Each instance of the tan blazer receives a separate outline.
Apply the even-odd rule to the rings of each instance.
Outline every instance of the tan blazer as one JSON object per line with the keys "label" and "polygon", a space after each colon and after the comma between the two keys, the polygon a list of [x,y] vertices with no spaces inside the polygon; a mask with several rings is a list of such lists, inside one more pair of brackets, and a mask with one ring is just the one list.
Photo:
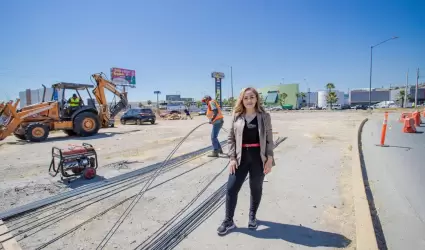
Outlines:
{"label": "tan blazer", "polygon": [[[257,115],[259,133],[260,143],[261,156],[264,164],[268,157],[272,156],[274,160],[274,153],[273,151],[274,147],[271,118],[270,114],[266,112],[258,112]],[[228,136],[229,152],[228,154],[231,160],[237,160],[238,165],[242,164],[241,163],[242,141],[243,132],[245,124],[245,118],[242,115],[238,116],[233,117],[231,129]],[[273,166],[275,166],[275,162],[273,159]]]}

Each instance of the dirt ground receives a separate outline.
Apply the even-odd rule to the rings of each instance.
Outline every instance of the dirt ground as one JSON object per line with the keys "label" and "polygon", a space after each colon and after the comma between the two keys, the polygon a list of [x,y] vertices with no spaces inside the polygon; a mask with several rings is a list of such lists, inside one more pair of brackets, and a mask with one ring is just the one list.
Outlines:
{"label": "dirt ground", "polygon": [[[47,141],[40,143],[32,143],[21,141],[12,136],[0,142],[0,189],[0,211],[1,211],[61,192],[89,183],[84,180],[69,184],[63,183],[60,179],[59,174],[55,177],[51,177],[48,173],[51,157],[51,147],[67,148],[71,145],[80,145],[85,142],[93,145],[98,155],[99,166],[98,175],[92,182],[119,175],[150,164],[163,161],[183,137],[199,124],[207,121],[206,116],[195,116],[193,120],[174,120],[174,121],[158,119],[155,125],[148,123],[141,125],[119,125],[113,128],[101,129],[98,135],[86,138],[74,137],[69,137],[60,131],[51,133]],[[175,156],[186,153],[211,145],[210,136],[210,128],[208,124],[202,126],[193,133],[174,155]],[[129,161],[124,165],[118,165],[123,161]],[[222,135],[220,141],[226,138]]]}
{"label": "dirt ground", "polygon": [[[234,249],[242,247],[246,249],[300,249],[313,246],[355,249],[355,230],[351,183],[351,149],[357,126],[369,113],[349,110],[332,112],[322,111],[300,111],[272,113],[275,140],[279,136],[288,138],[275,150],[277,165],[265,185],[260,217],[269,221],[282,222],[259,237],[253,237],[242,230],[223,238],[217,238],[215,230],[223,216],[223,206],[181,242],[177,249]],[[179,141],[191,130],[207,118],[201,116],[190,120],[171,121],[159,120],[156,125],[128,125],[103,130],[95,137],[82,139],[65,137],[63,133],[55,133],[45,143],[22,143],[12,137],[0,143],[0,158],[3,163],[0,167],[0,212],[5,210],[87,184],[83,182],[74,186],[62,183],[58,177],[52,178],[47,172],[50,161],[51,146],[63,147],[84,142],[93,143],[99,155],[99,176],[94,181],[112,177],[163,160]],[[211,161],[208,157],[203,157],[159,176],[151,186],[159,185],[147,192],[111,240],[105,249],[133,249],[153,234],[182,209],[185,215],[227,181],[226,158]],[[127,201],[120,206],[50,245],[46,249],[95,249],[100,242],[131,201]],[[59,223],[44,230],[42,234],[35,234],[19,241],[24,249],[31,249],[82,222],[118,201],[136,194],[142,187],[136,186],[108,199],[103,200],[94,207],[89,207],[67,219],[67,223]],[[210,126],[206,125],[199,128],[182,146],[176,155],[194,151],[210,144]],[[249,198],[249,187],[244,185],[240,197],[235,220],[244,226]],[[309,229],[309,237],[293,235],[289,238],[275,235],[277,231],[286,229],[289,224],[295,227],[295,231]],[[183,208],[203,189],[205,190],[187,211]],[[113,164],[123,160],[134,162],[121,166]],[[230,117],[226,116],[224,128],[229,128]],[[228,134],[223,131],[218,139],[225,140]],[[335,234],[339,235],[338,242],[333,242]],[[332,233],[328,241],[322,240]]]}

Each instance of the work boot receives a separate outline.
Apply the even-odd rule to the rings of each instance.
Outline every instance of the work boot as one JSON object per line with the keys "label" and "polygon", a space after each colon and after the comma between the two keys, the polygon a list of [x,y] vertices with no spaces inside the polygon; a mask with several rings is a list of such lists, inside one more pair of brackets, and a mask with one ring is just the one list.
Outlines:
{"label": "work boot", "polygon": [[217,150],[213,150],[215,151],[211,151],[213,152],[209,155],[207,156],[210,157],[219,157],[219,151]]}
{"label": "work boot", "polygon": [[221,147],[218,152],[220,154],[224,154],[223,150],[222,149]]}

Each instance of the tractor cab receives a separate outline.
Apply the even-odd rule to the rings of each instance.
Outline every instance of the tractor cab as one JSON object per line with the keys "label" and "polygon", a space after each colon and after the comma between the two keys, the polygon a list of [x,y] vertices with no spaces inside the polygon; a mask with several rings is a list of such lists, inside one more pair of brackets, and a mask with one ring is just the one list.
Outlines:
{"label": "tractor cab", "polygon": [[[52,85],[53,91],[51,99],[53,101],[57,101],[59,106],[59,112],[61,119],[66,120],[70,120],[75,114],[79,113],[80,110],[84,110],[88,109],[96,111],[95,103],[90,93],[89,88],[94,88],[94,86],[89,84],[82,84],[61,82]],[[87,103],[84,102],[81,94],[85,92],[86,90],[88,95]]]}

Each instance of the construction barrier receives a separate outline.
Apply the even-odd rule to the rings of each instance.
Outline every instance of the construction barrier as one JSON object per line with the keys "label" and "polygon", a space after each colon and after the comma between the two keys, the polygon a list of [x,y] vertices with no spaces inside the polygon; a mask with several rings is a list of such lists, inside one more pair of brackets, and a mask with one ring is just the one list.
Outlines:
{"label": "construction barrier", "polygon": [[420,126],[421,122],[422,124],[420,112],[418,111],[416,111],[412,113],[413,118],[415,122],[415,126]]}
{"label": "construction barrier", "polygon": [[399,120],[400,122],[404,122],[405,117],[406,118],[408,118],[412,117],[412,114],[410,113],[402,113]]}
{"label": "construction barrier", "polygon": [[416,133],[416,128],[414,118],[405,118],[404,120],[403,133]]}

